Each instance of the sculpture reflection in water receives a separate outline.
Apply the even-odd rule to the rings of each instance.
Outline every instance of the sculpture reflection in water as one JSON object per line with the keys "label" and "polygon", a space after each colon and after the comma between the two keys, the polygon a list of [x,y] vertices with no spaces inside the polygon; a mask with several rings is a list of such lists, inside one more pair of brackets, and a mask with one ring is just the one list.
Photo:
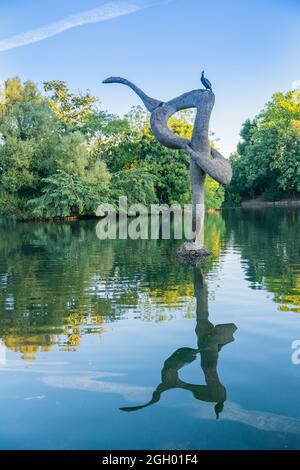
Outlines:
{"label": "sculpture reflection in water", "polygon": [[[180,348],[165,361],[161,374],[162,380],[154,392],[151,401],[145,405],[134,407],[121,408],[122,411],[131,412],[141,410],[159,402],[163,393],[175,389],[180,389],[190,391],[196,399],[204,402],[215,403],[215,409],[217,420],[222,412],[227,398],[226,388],[221,384],[217,370],[219,355],[222,348],[226,345],[234,341],[234,334],[237,328],[234,324],[223,324],[214,326],[209,320],[208,303],[208,290],[200,266],[194,266],[194,289],[196,301],[196,323],[197,349],[187,348]],[[201,367],[204,373],[206,385],[190,384],[180,379],[179,374],[180,370],[197,359],[200,355],[201,363]]]}

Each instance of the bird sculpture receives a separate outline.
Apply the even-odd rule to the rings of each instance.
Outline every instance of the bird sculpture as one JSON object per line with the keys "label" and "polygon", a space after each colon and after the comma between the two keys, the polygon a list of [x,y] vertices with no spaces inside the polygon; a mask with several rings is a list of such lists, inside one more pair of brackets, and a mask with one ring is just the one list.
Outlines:
{"label": "bird sculpture", "polygon": [[201,80],[202,83],[206,89],[212,91],[210,92],[214,91],[212,89],[212,85],[210,81],[205,77],[205,73],[206,72],[202,71]]}

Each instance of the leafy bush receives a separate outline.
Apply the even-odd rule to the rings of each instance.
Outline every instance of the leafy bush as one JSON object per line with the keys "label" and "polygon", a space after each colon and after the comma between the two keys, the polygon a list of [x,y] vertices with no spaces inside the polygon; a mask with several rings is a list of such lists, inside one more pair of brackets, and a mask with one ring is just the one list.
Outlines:
{"label": "leafy bush", "polygon": [[105,187],[101,187],[99,184],[92,184],[88,181],[76,176],[71,175],[59,169],[56,174],[44,180],[46,184],[42,191],[43,195],[28,202],[32,210],[32,214],[37,217],[65,217],[73,215],[94,214],[99,204],[105,200]]}
{"label": "leafy bush", "polygon": [[219,209],[221,208],[224,201],[225,195],[225,190],[223,186],[222,186],[211,178],[207,176],[205,187],[205,192],[206,208],[209,209]]}
{"label": "leafy bush", "polygon": [[155,179],[151,174],[141,169],[132,169],[118,172],[112,176],[111,187],[111,195],[112,201],[117,207],[120,197],[126,196],[128,201],[128,206],[139,203],[148,206],[151,204],[157,204],[158,200],[155,191]]}

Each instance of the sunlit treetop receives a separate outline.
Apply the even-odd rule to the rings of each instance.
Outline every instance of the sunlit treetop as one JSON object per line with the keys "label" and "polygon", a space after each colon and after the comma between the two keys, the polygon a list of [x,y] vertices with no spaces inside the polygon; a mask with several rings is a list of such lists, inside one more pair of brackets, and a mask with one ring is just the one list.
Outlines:
{"label": "sunlit treetop", "polygon": [[66,83],[58,80],[44,82],[44,90],[51,93],[49,104],[52,109],[59,119],[68,125],[79,125],[84,123],[92,115],[96,112],[97,99],[88,92],[84,94],[74,94],[70,92]]}

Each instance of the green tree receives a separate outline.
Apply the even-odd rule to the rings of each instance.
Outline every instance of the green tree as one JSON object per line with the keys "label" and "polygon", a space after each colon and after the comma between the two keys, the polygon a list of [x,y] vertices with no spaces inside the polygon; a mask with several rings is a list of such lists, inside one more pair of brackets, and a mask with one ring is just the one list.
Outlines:
{"label": "green tree", "polygon": [[105,172],[100,180],[100,174],[98,171],[98,180],[90,178],[87,173],[84,178],[77,175],[72,175],[62,170],[58,170],[55,174],[48,178],[44,179],[45,186],[43,187],[41,196],[28,202],[32,209],[33,216],[45,218],[52,217],[65,217],[82,215],[87,214],[95,214],[99,204],[108,201],[107,196],[107,182]]}
{"label": "green tree", "polygon": [[88,92],[84,94],[75,94],[70,92],[67,85],[64,81],[52,80],[44,83],[44,91],[51,93],[49,101],[49,105],[57,117],[67,126],[76,126],[81,125],[86,122],[89,117],[95,113],[97,100]]}
{"label": "green tree", "polygon": [[33,210],[33,215],[40,217],[64,217],[72,215],[95,214],[98,205],[107,198],[110,179],[110,175],[106,167],[105,163],[100,160],[91,160],[86,141],[83,135],[79,132],[75,132],[64,136],[54,150],[54,158],[56,166],[56,172],[47,178],[43,179],[44,186],[42,190],[42,196],[33,199],[29,201],[29,205]]}
{"label": "green tree", "polygon": [[126,170],[116,173],[112,176],[111,193],[111,200],[117,207],[120,197],[126,196],[128,201],[128,207],[134,204],[143,204],[148,207],[151,204],[155,204],[158,202],[155,190],[155,186],[154,177],[146,171],[142,169],[132,169],[130,170]]}
{"label": "green tree", "polygon": [[[167,149],[157,143],[151,131],[148,113],[140,107],[135,107],[122,119],[98,108],[96,98],[89,93],[81,94],[72,94],[64,81],[50,81],[43,84],[48,96],[42,95],[35,84],[30,81],[24,83],[16,77],[6,81],[0,92],[0,211],[1,215],[16,215],[21,218],[40,217],[65,217],[73,214],[92,215],[101,202],[117,203],[120,196],[128,196],[129,204],[140,203],[147,205],[153,203],[182,204],[191,202],[191,191],[189,179],[189,158],[186,152]],[[170,130],[186,138],[191,138],[193,114],[184,111],[169,120]],[[207,206],[215,208],[221,205],[223,192],[221,187],[207,179]]]}
{"label": "green tree", "polygon": [[205,188],[205,193],[206,207],[209,209],[219,209],[221,208],[225,198],[225,191],[224,187],[208,176],[206,181]]}
{"label": "green tree", "polygon": [[253,121],[246,121],[241,132],[242,142],[238,145],[237,154],[232,157],[233,175],[233,180],[227,191],[227,200],[233,200],[237,201],[243,198],[261,196],[272,200],[277,199],[285,195],[293,195],[300,192],[300,92],[296,91],[285,93],[276,93],[272,99]]}
{"label": "green tree", "polygon": [[[157,199],[161,204],[185,204],[191,202],[191,191],[189,173],[190,158],[186,152],[177,150],[168,149],[160,145],[153,136],[147,114],[138,109],[134,108],[131,113],[127,115],[130,127],[133,131],[125,134],[122,141],[104,151],[103,158],[112,174],[136,169],[140,169],[153,176],[153,182]],[[192,134],[192,115],[184,113],[178,117],[174,117],[169,120],[169,126],[172,131],[185,138],[191,138]],[[220,208],[224,197],[224,193],[218,183],[214,185],[208,181],[207,195],[207,208]],[[141,119],[141,125],[138,124]]]}
{"label": "green tree", "polygon": [[5,82],[0,108],[0,200],[2,201],[0,211],[2,215],[15,214],[24,210],[24,202],[26,198],[35,194],[42,186],[41,180],[51,172],[53,164],[53,149],[58,142],[57,129],[57,120],[45,100],[31,81],[23,84],[19,78],[13,78]]}

